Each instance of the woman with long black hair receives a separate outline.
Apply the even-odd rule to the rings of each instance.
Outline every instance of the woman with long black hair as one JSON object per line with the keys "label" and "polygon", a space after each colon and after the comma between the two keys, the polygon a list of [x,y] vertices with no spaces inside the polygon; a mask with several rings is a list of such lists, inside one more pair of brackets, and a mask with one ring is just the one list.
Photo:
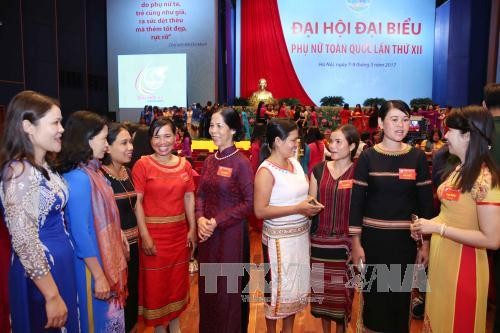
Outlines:
{"label": "woman with long black hair", "polygon": [[[351,193],[355,166],[353,162],[360,140],[358,132],[353,125],[345,124],[330,134],[328,148],[331,153],[331,161],[322,162],[313,167],[310,179],[309,194],[323,204],[325,209],[313,218],[313,225],[311,229],[311,263],[312,267],[311,282],[313,286],[323,286],[323,292],[313,291],[311,305],[311,314],[322,319],[323,333],[331,332],[331,321],[336,321],[336,333],[345,332],[350,318],[353,295],[353,289],[346,287],[348,280],[348,269],[347,265],[351,249],[351,241],[349,235],[349,224]],[[321,267],[321,274],[315,274],[315,267]]]}
{"label": "woman with long black hair", "polygon": [[352,237],[352,262],[360,268],[367,263],[366,281],[372,282],[362,294],[364,300],[362,319],[364,328],[369,332],[394,332],[403,333],[409,331],[410,289],[394,291],[378,290],[379,286],[388,285],[383,281],[378,282],[382,275],[377,273],[397,268],[401,275],[399,289],[405,275],[411,276],[413,264],[427,264],[429,244],[427,240],[423,240],[423,245],[417,249],[417,244],[410,237],[411,214],[429,218],[433,214],[432,188],[427,161],[424,152],[403,142],[408,132],[410,121],[410,109],[404,101],[392,100],[384,103],[380,109],[378,123],[383,132],[383,141],[363,151],[358,160],[354,175],[351,200],[349,233]]}
{"label": "woman with long black hair", "polygon": [[[73,265],[75,254],[66,229],[63,210],[68,199],[68,188],[60,175],[56,173],[50,164],[49,153],[58,153],[61,149],[61,137],[64,131],[61,123],[62,117],[59,103],[51,98],[33,91],[23,91],[12,99],[7,109],[5,128],[2,136],[0,152],[0,168],[1,172],[0,195],[4,211],[6,224],[9,231],[13,257],[10,263],[9,280],[11,319],[13,332],[56,332],[62,330],[70,332],[79,332],[75,272]],[[8,303],[3,298],[1,303]]]}
{"label": "woman with long black hair", "polygon": [[446,119],[447,132],[445,136],[448,141],[449,152],[459,158],[459,164],[444,176],[444,181],[438,188],[437,193],[441,203],[440,215],[430,220],[422,218],[417,221],[412,229],[416,236],[432,234],[429,270],[429,286],[432,290],[426,294],[426,303],[424,332],[450,332],[460,330],[467,332],[485,332],[489,273],[486,249],[497,250],[500,246],[500,177],[498,167],[493,160],[490,151],[495,133],[492,116],[488,110],[478,106],[468,106],[457,109],[453,109]]}
{"label": "woman with long black hair", "polygon": [[271,119],[267,126],[266,141],[261,150],[261,163],[255,178],[254,201],[254,209],[256,217],[264,219],[262,238],[264,257],[264,261],[270,265],[270,273],[266,277],[271,288],[271,292],[265,305],[265,311],[267,330],[270,333],[276,332],[276,323],[278,319],[283,319],[283,332],[288,333],[292,332],[296,314],[305,309],[310,286],[309,271],[309,232],[310,222],[309,217],[317,214],[324,207],[308,196],[309,184],[301,166],[294,157],[297,149],[297,142],[299,135],[296,123],[283,119]]}
{"label": "woman with long black hair", "polygon": [[137,332],[138,302],[138,285],[139,263],[138,234],[137,221],[135,215],[136,192],[132,182],[131,171],[124,165],[131,161],[133,148],[132,139],[128,129],[124,124],[116,123],[110,123],[108,131],[107,140],[109,147],[102,161],[101,171],[111,185],[119,212],[121,225],[122,230],[127,239],[130,250],[130,255],[128,261],[128,274],[127,285],[129,294],[128,295],[124,311],[125,317],[125,326],[126,332]]}
{"label": "woman with long black hair", "polygon": [[88,111],[77,111],[70,116],[66,124],[66,130],[63,137],[61,153],[58,157],[58,170],[62,173],[69,187],[69,199],[65,211],[65,216],[75,248],[76,257],[74,265],[76,273],[79,307],[80,324],[83,332],[124,331],[125,327],[123,308],[127,297],[127,271],[128,241],[121,231],[119,211],[114,198],[113,191],[106,179],[99,170],[101,164],[99,160],[103,158],[108,149],[107,137],[108,133],[107,121],[98,114]]}
{"label": "woman with long black hair", "polygon": [[172,120],[161,117],[151,124],[148,134],[153,153],[142,157],[136,162],[132,170],[132,175],[137,197],[135,210],[140,237],[139,242],[141,249],[139,256],[140,260],[139,291],[139,318],[143,319],[146,325],[155,327],[155,332],[166,332],[168,325],[168,330],[173,333],[180,332],[179,317],[189,304],[189,277],[188,268],[190,256],[196,245],[196,229],[194,217],[194,184],[191,165],[185,158],[174,155],[176,127]]}

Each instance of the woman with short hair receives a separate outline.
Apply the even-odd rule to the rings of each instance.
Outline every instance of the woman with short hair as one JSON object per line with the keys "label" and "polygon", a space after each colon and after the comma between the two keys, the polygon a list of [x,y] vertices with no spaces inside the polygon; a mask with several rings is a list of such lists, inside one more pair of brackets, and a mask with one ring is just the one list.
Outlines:
{"label": "woman with short hair", "polygon": [[243,269],[243,263],[249,263],[249,244],[247,219],[251,212],[253,201],[253,174],[249,159],[234,146],[234,142],[240,139],[243,134],[241,119],[237,111],[230,108],[223,108],[214,113],[211,118],[209,132],[214,143],[218,148],[215,154],[208,156],[204,163],[196,198],[196,217],[198,226],[200,271],[198,292],[200,308],[199,332],[229,333],[246,332],[248,327],[249,303],[242,293],[248,281],[248,275],[238,276],[233,292],[229,289],[230,278],[217,277],[217,293],[210,289],[213,285],[209,284],[210,279],[202,273],[205,268],[216,267],[225,268],[219,264],[227,263],[240,265],[237,269]]}

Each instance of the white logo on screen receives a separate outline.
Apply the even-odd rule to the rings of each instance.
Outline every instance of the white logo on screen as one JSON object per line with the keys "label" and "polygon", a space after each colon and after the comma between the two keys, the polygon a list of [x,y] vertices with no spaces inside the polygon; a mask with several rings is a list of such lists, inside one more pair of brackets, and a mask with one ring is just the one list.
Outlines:
{"label": "white logo on screen", "polygon": [[349,9],[353,11],[358,13],[364,11],[370,7],[372,1],[370,0],[346,0],[346,4]]}
{"label": "white logo on screen", "polygon": [[151,66],[148,64],[141,70],[137,76],[135,86],[137,90],[141,95],[145,95],[150,96],[152,95],[163,86],[166,80],[167,76],[168,66]]}

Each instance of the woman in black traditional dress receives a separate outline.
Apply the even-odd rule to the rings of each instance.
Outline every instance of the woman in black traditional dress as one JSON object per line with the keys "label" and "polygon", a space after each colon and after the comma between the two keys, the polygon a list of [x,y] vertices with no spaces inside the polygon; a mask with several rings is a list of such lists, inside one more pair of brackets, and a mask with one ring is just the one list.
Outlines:
{"label": "woman in black traditional dress", "polygon": [[126,302],[125,311],[125,318],[126,332],[137,332],[138,301],[138,274],[139,268],[138,245],[138,231],[136,218],[134,213],[136,198],[135,190],[130,175],[130,170],[123,165],[129,163],[132,157],[132,152],[133,148],[131,136],[125,125],[118,123],[109,124],[107,139],[109,147],[108,151],[102,161],[101,170],[106,178],[110,181],[120,214],[121,227],[123,232],[127,238],[130,248],[130,258],[128,262],[128,289],[129,295]]}
{"label": "woman in black traditional dress", "polygon": [[425,239],[417,251],[417,244],[410,236],[409,228],[412,214],[427,218],[431,217],[433,213],[432,187],[428,166],[424,152],[403,142],[409,130],[410,110],[405,101],[393,100],[383,103],[378,115],[378,123],[383,132],[383,138],[381,142],[361,153],[355,170],[352,190],[349,233],[352,237],[352,260],[355,265],[362,266],[362,262],[368,264],[365,279],[368,283],[362,294],[364,302],[362,320],[366,332],[395,332],[400,333],[409,332],[409,318],[411,294],[411,285],[403,285],[404,290],[397,290],[398,286],[389,283],[390,277],[399,276],[396,270],[401,269],[400,289],[403,283],[403,278],[412,280],[412,263],[427,264],[429,245]]}

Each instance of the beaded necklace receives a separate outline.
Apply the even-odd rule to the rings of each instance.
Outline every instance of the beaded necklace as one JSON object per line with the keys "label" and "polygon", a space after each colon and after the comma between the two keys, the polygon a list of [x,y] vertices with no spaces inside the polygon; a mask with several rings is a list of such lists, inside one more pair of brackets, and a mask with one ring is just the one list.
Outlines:
{"label": "beaded necklace", "polygon": [[219,152],[218,150],[214,155],[215,159],[220,161],[221,160],[227,159],[228,158],[234,155],[238,152],[239,152],[239,149],[236,149],[236,150],[228,155],[223,157],[219,157],[217,156]]}
{"label": "beaded necklace", "polygon": [[[102,169],[112,178],[118,181],[118,182],[124,190],[129,201],[130,208],[134,211],[135,207],[133,206],[131,198],[129,194],[130,193],[126,188],[122,182],[128,179],[129,179],[128,173],[127,172],[124,166],[121,166],[118,177],[115,177],[112,173],[111,169],[105,166],[105,165],[101,165]],[[132,187],[133,191],[135,191],[134,185],[131,181],[130,183]]]}

